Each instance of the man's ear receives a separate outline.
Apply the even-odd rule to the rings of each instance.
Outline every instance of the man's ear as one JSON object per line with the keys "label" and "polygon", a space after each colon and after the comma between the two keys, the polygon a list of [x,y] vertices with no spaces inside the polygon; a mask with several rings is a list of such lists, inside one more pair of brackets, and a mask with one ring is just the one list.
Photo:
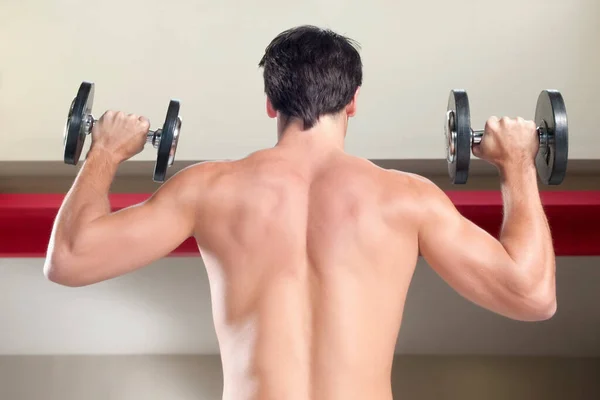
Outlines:
{"label": "man's ear", "polygon": [[277,116],[277,111],[276,111],[268,97],[267,96],[266,103],[266,108],[267,114],[269,118],[276,118]]}
{"label": "man's ear", "polygon": [[357,109],[357,99],[360,92],[360,86],[356,91],[353,97],[353,98],[346,108],[346,112],[349,118],[350,117],[354,117],[356,113]]}

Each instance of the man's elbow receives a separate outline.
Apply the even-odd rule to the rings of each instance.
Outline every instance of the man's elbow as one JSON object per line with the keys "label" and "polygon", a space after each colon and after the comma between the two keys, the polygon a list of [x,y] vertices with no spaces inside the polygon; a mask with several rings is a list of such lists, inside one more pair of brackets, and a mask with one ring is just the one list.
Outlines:
{"label": "man's elbow", "polygon": [[555,314],[557,310],[557,306],[556,297],[548,300],[538,302],[532,310],[531,309],[530,320],[534,322],[545,321],[551,319]]}
{"label": "man's elbow", "polygon": [[527,294],[522,301],[525,320],[535,322],[550,320],[555,314],[557,310],[557,303],[556,294],[554,289],[546,289]]}
{"label": "man's elbow", "polygon": [[82,277],[81,270],[78,266],[79,262],[72,257],[63,255],[64,256],[49,255],[46,259],[43,270],[45,277],[50,281],[57,284],[70,287],[79,287],[84,286],[87,284]]}

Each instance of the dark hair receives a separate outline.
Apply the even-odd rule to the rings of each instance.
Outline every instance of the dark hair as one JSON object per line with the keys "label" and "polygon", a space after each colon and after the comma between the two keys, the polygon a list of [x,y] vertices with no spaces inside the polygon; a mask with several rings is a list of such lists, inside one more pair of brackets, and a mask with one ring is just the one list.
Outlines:
{"label": "dark hair", "polygon": [[362,62],[358,51],[359,47],[353,40],[326,29],[306,25],[287,30],[279,34],[268,46],[258,66],[264,68],[263,75],[266,94],[276,110],[288,117],[296,117],[302,119],[305,129],[311,129],[322,115],[338,113],[350,103],[358,87],[362,85]]}

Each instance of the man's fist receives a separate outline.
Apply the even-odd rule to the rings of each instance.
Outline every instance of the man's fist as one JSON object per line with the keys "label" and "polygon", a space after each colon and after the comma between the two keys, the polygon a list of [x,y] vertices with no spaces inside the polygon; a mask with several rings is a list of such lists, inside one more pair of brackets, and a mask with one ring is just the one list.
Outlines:
{"label": "man's fist", "polygon": [[147,118],[131,114],[127,115],[122,112],[106,111],[93,127],[92,134],[92,148],[101,148],[108,151],[113,154],[118,162],[124,161],[134,156],[143,150],[150,127],[150,123]]}
{"label": "man's fist", "polygon": [[539,138],[536,124],[532,121],[527,121],[521,118],[512,119],[507,117],[500,118],[492,117],[486,123],[484,133],[480,145],[473,145],[473,154],[478,157],[487,161],[498,167],[505,167],[512,164],[534,164],[536,155],[539,147]]}

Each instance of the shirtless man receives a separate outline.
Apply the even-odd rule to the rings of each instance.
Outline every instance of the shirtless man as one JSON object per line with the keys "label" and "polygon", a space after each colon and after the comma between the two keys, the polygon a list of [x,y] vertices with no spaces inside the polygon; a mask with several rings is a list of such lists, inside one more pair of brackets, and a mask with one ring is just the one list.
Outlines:
{"label": "shirtless man", "polygon": [[534,123],[516,119],[489,119],[481,145],[474,152],[499,168],[504,205],[504,221],[499,241],[461,216],[444,193],[429,181],[412,174],[386,170],[344,152],[344,141],[349,118],[355,115],[358,90],[362,83],[361,57],[350,40],[332,32],[311,27],[300,27],[284,32],[271,42],[262,60],[269,117],[277,118],[278,144],[233,162],[208,162],[191,166],[172,177],[146,202],[112,214],[107,195],[119,163],[142,151],[149,125],[146,118],[107,111],[93,129],[91,150],[58,214],[49,243],[45,272],[50,280],[68,286],[88,285],[126,274],[164,257],[192,235],[196,239],[209,275],[215,326],[221,352],[224,377],[224,399],[241,400],[391,400],[390,377],[394,350],[401,323],[405,299],[419,254],[462,296],[491,311],[519,321],[536,321],[550,318],[555,311],[555,259],[551,237],[538,192],[534,160],[538,144]]}

